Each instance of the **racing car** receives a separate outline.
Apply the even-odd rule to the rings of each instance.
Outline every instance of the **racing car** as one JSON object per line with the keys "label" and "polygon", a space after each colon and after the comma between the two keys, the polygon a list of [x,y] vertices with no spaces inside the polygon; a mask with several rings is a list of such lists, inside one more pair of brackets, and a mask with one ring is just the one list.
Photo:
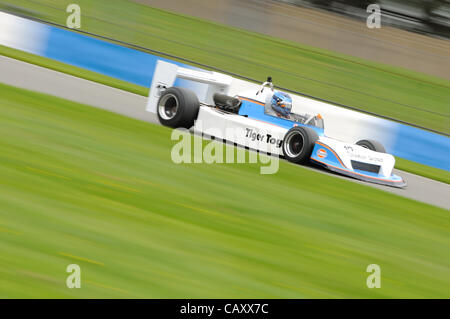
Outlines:
{"label": "racing car", "polygon": [[[257,88],[247,82],[219,73],[185,68],[168,62],[158,61],[153,77],[147,110],[156,114],[161,124],[173,128],[187,128],[199,133],[272,155],[280,156],[293,163],[300,164],[313,163],[334,172],[361,180],[396,187],[405,187],[406,183],[401,177],[393,174],[395,159],[391,154],[387,154],[382,144],[373,139],[363,139],[354,144],[348,143],[326,136],[323,117],[319,114],[295,113],[292,109],[292,100],[289,94],[275,90],[270,77]],[[230,91],[240,91],[236,94],[230,95]]]}

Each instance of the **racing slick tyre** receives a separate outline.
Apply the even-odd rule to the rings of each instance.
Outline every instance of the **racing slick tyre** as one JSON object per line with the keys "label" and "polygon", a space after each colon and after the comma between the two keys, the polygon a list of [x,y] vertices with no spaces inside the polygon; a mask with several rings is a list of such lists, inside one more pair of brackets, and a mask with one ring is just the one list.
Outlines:
{"label": "racing slick tyre", "polygon": [[386,151],[383,145],[377,141],[373,140],[361,140],[356,143],[356,145],[358,145],[374,151],[382,153],[386,153]]}
{"label": "racing slick tyre", "polygon": [[178,128],[182,127],[188,129],[192,127],[198,115],[200,103],[195,93],[185,88],[177,87],[172,87],[164,90],[158,101],[157,108],[157,115],[159,120],[162,125],[174,128]]}
{"label": "racing slick tyre", "polygon": [[306,127],[298,127],[298,126],[290,129],[286,134],[284,138],[282,148],[283,154],[287,160],[294,163],[303,164],[308,162],[314,147],[315,143],[318,139],[318,135],[313,129]]}

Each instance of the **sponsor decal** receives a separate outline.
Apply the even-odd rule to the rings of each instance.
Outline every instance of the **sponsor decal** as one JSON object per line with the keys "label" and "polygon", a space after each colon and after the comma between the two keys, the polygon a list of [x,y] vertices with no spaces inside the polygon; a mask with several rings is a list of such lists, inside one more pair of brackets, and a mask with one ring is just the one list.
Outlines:
{"label": "sponsor decal", "polygon": [[325,149],[321,148],[317,151],[317,156],[320,158],[325,158],[327,155],[327,151]]}
{"label": "sponsor decal", "polygon": [[353,148],[351,146],[345,145],[344,148],[348,153],[352,153],[353,152]]}
{"label": "sponsor decal", "polygon": [[282,144],[283,140],[282,139],[278,139],[269,134],[264,134],[256,132],[255,130],[250,128],[246,128],[246,133],[245,137],[251,140],[252,141],[257,141],[264,142],[268,144],[276,145],[277,148],[280,148]]}
{"label": "sponsor decal", "polygon": [[363,161],[368,161],[372,162],[383,163],[384,162],[382,157],[374,156],[370,152],[373,152],[369,150],[368,149],[369,152],[361,153],[359,150],[357,152],[352,146],[346,145],[345,144],[344,148],[347,152],[350,158],[353,159]]}

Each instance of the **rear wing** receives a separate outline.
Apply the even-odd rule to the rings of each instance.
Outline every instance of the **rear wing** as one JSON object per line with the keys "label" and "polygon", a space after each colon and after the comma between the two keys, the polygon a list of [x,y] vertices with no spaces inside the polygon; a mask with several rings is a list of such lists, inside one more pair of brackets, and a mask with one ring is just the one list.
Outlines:
{"label": "rear wing", "polygon": [[146,109],[149,112],[156,113],[157,105],[161,93],[166,89],[172,87],[177,79],[181,79],[193,81],[199,83],[207,84],[206,94],[201,94],[204,96],[198,96],[200,101],[207,104],[213,104],[213,97],[214,93],[228,94],[231,85],[234,79],[233,77],[220,73],[209,71],[202,71],[178,66],[178,65],[160,60],[158,60],[155,68],[149,94],[149,97]]}

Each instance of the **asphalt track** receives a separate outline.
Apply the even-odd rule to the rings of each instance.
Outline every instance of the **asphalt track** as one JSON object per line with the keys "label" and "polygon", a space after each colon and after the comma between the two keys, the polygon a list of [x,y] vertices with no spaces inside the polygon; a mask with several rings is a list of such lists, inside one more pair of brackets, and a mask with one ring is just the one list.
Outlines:
{"label": "asphalt track", "polygon": [[[137,119],[152,123],[158,123],[156,116],[145,111],[147,98],[145,97],[93,82],[55,71],[6,57],[0,55],[0,82],[10,85],[52,95],[107,110]],[[333,175],[339,178],[343,178],[384,190],[402,196],[423,202],[450,210],[450,185],[398,170],[393,171],[407,180],[408,185],[406,189],[401,189],[364,182],[331,173],[322,169],[311,168],[318,172]]]}

